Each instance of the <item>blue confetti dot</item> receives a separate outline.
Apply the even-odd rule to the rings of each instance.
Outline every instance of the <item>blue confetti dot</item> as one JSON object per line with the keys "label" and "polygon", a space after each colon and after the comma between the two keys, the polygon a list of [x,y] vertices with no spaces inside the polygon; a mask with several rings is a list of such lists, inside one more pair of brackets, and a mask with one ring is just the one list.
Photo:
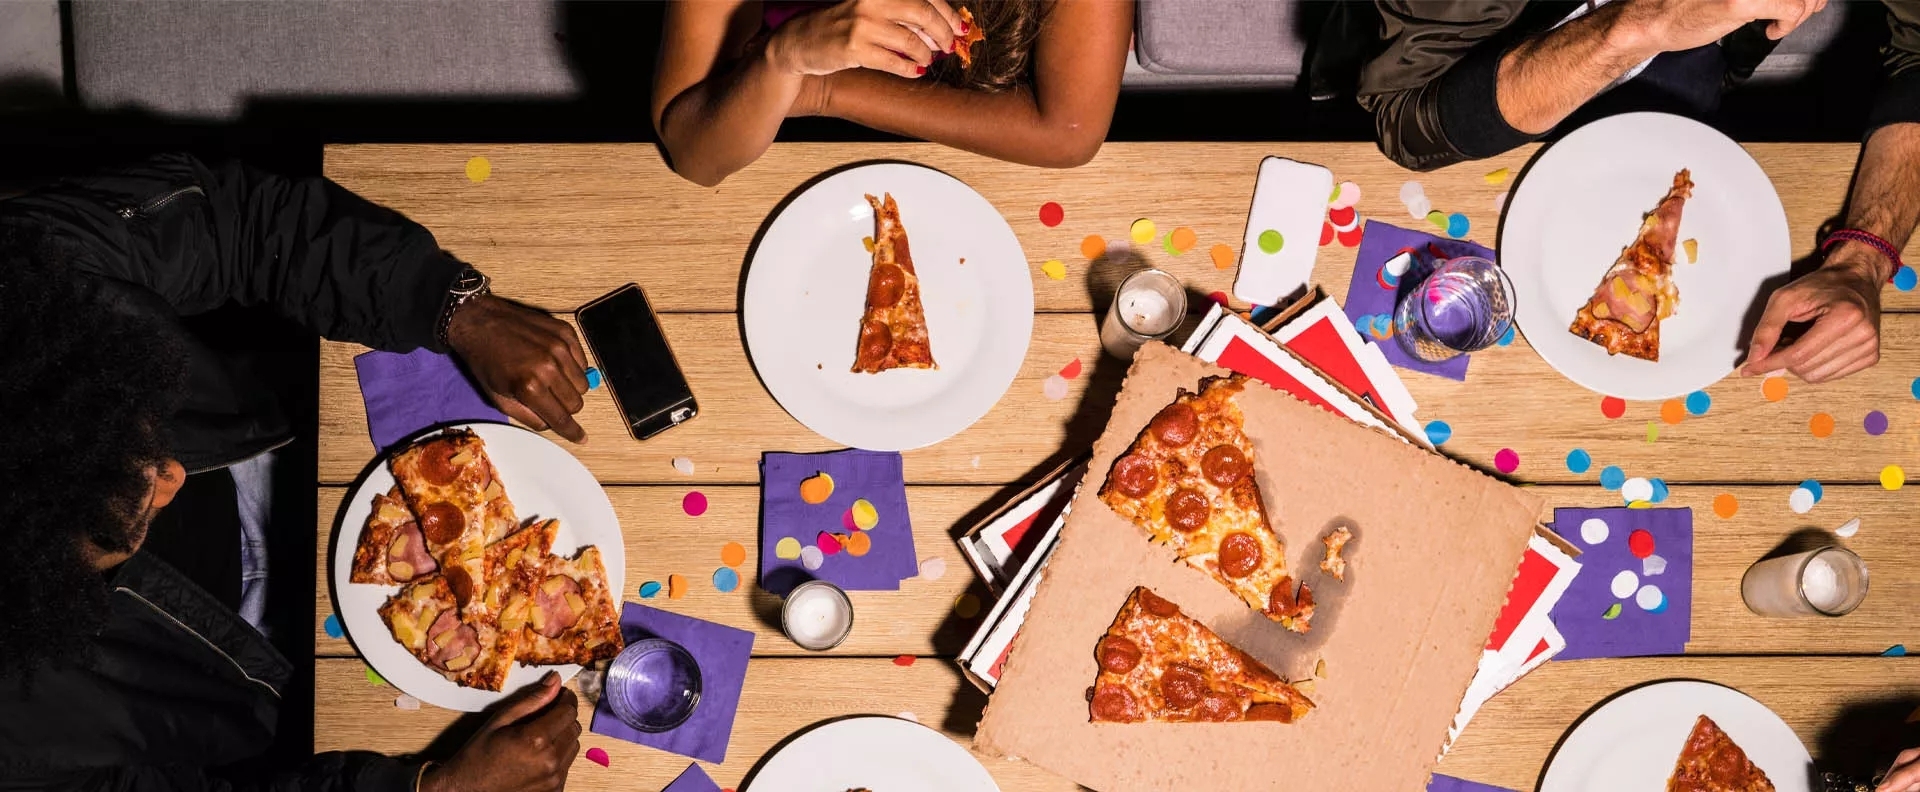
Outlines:
{"label": "blue confetti dot", "polygon": [[1497,342],[1499,346],[1508,346],[1512,344],[1515,339],[1516,332],[1514,326],[1510,325]]}
{"label": "blue confetti dot", "polygon": [[1448,217],[1447,232],[1449,236],[1455,239],[1464,238],[1470,231],[1470,220],[1462,213],[1453,213]]}
{"label": "blue confetti dot", "polygon": [[1881,656],[1892,657],[1903,657],[1907,655],[1907,651],[1904,645],[1894,645],[1883,652]]}
{"label": "blue confetti dot", "polygon": [[598,369],[593,367],[588,367],[585,371],[585,376],[589,390],[596,390],[602,383],[602,376]]}
{"label": "blue confetti dot", "polygon": [[1609,465],[1600,472],[1600,483],[1606,490],[1618,490],[1623,486],[1626,478],[1623,471],[1617,466]]}
{"label": "blue confetti dot", "polygon": [[1656,606],[1646,611],[1652,614],[1658,614],[1663,613],[1668,609],[1669,601],[1662,591],[1660,602]]}
{"label": "blue confetti dot", "polygon": [[724,593],[733,591],[739,586],[739,578],[737,572],[729,567],[720,567],[713,572],[712,582],[717,590]]}
{"label": "blue confetti dot", "polygon": [[1694,416],[1704,415],[1710,410],[1712,401],[1710,396],[1703,391],[1697,390],[1687,395],[1685,402],[1685,409]]}
{"label": "blue confetti dot", "polygon": [[326,635],[330,638],[342,638],[344,634],[343,628],[341,622],[336,614],[329,614],[324,621],[323,628]]}
{"label": "blue confetti dot", "polygon": [[1920,377],[1913,380],[1910,386],[1910,391],[1916,399],[1920,399]]}
{"label": "blue confetti dot", "polygon": [[1589,453],[1583,449],[1576,448],[1569,452],[1566,459],[1566,464],[1570,472],[1577,474],[1583,474],[1589,470],[1592,461]]}
{"label": "blue confetti dot", "polygon": [[662,587],[660,583],[653,581],[649,581],[642,584],[639,589],[639,593],[642,598],[651,598],[657,595],[661,591]]}
{"label": "blue confetti dot", "polygon": [[1652,478],[1650,482],[1652,489],[1651,503],[1661,503],[1669,497],[1669,489],[1663,479],[1657,478]]}
{"label": "blue confetti dot", "polygon": [[1435,420],[1427,423],[1425,429],[1429,442],[1436,446],[1443,444],[1450,439],[1452,432],[1450,425],[1443,421]]}
{"label": "blue confetti dot", "polygon": [[1816,480],[1808,479],[1801,482],[1800,487],[1809,490],[1813,497],[1815,503],[1820,502],[1823,498],[1824,494],[1822,484]]}
{"label": "blue confetti dot", "polygon": [[1893,283],[1899,291],[1910,291],[1914,289],[1918,279],[1915,271],[1911,266],[1902,265],[1894,276]]}

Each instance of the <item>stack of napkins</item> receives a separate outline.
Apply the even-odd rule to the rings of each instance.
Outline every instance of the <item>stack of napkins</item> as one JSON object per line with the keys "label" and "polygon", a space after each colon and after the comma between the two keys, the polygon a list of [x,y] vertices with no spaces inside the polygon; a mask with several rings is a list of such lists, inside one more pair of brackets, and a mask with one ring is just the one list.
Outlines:
{"label": "stack of napkins", "polygon": [[769,452],[763,455],[760,587],[781,597],[806,580],[822,579],[847,590],[898,590],[902,581],[918,575],[918,563],[905,489],[902,457],[898,452],[846,451],[811,454]]}

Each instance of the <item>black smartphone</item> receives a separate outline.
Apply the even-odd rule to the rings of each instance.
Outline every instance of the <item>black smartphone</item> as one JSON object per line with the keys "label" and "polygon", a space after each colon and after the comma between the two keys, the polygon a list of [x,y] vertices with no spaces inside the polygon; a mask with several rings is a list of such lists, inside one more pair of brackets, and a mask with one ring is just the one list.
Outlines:
{"label": "black smartphone", "polygon": [[634,439],[645,440],[693,418],[698,411],[696,400],[676,360],[663,331],[641,288],[630,283],[581,307],[576,316],[588,346]]}

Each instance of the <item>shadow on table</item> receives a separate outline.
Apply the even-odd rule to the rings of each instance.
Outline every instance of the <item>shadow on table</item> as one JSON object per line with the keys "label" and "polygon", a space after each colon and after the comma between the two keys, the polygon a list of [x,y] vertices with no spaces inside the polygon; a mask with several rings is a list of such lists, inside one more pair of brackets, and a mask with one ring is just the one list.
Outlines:
{"label": "shadow on table", "polygon": [[1822,771],[1853,779],[1867,779],[1886,770],[1900,750],[1915,744],[1916,726],[1906,721],[1920,706],[1920,696],[1909,694],[1873,701],[1853,704],[1840,712],[1819,734],[1814,752]]}

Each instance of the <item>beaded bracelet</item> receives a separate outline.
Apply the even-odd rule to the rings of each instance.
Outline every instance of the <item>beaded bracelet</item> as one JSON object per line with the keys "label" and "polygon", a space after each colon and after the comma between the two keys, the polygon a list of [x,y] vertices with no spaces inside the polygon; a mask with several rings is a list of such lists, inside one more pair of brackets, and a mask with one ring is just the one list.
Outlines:
{"label": "beaded bracelet", "polygon": [[1895,265],[1890,272],[1888,280],[1890,283],[1904,265],[1898,250],[1884,238],[1867,231],[1851,228],[1846,228],[1832,232],[1821,245],[1821,252],[1824,258],[1830,248],[1843,241],[1855,241],[1875,249]]}

